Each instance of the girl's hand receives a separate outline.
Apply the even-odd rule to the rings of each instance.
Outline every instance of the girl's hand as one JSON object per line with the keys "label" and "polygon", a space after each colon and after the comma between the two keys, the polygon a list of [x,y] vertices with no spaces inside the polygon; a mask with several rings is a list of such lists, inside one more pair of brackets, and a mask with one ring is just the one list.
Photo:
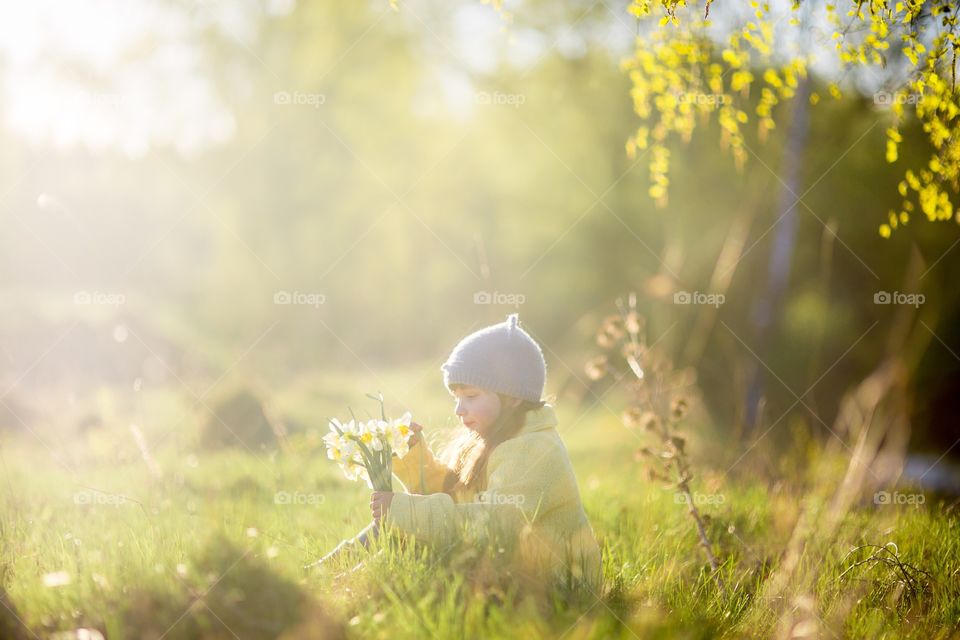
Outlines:
{"label": "girl's hand", "polygon": [[378,522],[387,513],[393,498],[394,493],[386,491],[376,491],[372,493],[370,504],[373,519]]}
{"label": "girl's hand", "polygon": [[421,433],[423,429],[421,425],[415,422],[411,422],[410,427],[413,433],[409,439],[409,445],[412,446],[419,442],[421,437]]}

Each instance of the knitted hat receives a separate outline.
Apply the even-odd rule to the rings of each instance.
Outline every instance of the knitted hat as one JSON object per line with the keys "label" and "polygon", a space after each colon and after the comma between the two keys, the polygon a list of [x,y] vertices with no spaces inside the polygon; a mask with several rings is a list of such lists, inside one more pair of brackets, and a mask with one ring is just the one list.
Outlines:
{"label": "knitted hat", "polygon": [[546,374],[546,365],[542,351],[533,338],[520,327],[517,312],[507,316],[506,321],[483,328],[467,336],[457,344],[441,368],[444,374],[444,384],[449,388],[455,384],[465,384],[539,403],[544,390]]}

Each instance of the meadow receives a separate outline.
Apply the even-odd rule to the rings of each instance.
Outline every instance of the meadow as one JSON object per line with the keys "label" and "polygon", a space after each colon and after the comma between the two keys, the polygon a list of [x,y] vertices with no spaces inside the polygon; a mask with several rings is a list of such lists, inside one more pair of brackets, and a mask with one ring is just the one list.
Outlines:
{"label": "meadow", "polygon": [[[859,496],[826,539],[815,533],[848,469],[849,454],[799,438],[781,454],[761,442],[743,459],[694,416],[689,423],[694,495],[721,565],[722,591],[717,588],[685,506],[669,488],[648,479],[636,452],[646,436],[624,426],[613,409],[622,398],[616,389],[580,402],[559,400],[560,431],[574,463],[584,504],[604,553],[604,584],[601,592],[570,600],[561,594],[533,593],[492,570],[491,558],[468,548],[433,553],[388,544],[309,570],[303,568],[369,522],[368,489],[346,481],[322,450],[323,417],[344,414],[338,399],[362,398],[363,377],[348,381],[334,375],[311,378],[276,393],[273,410],[293,424],[282,447],[209,447],[200,437],[208,411],[168,389],[136,392],[145,418],[137,436],[117,424],[97,424],[77,432],[7,435],[2,448],[2,552],[5,637],[81,637],[72,629],[98,629],[108,638],[487,637],[640,638],[772,637],[789,630],[787,637],[957,638],[960,609],[960,524],[956,504],[925,495],[922,504],[877,504],[871,495]],[[448,432],[453,415],[427,375],[407,401],[435,443]],[[802,515],[813,532],[785,591],[772,597],[767,589],[789,557],[788,544]],[[855,563],[870,554],[852,548],[870,544],[894,549],[901,566],[880,562]],[[74,404],[75,415],[111,405],[111,392],[105,391],[91,403]],[[916,585],[903,579],[903,566],[918,569]],[[390,379],[400,386],[407,372],[397,370]],[[114,390],[115,402],[131,390]]]}
{"label": "meadow", "polygon": [[[960,0],[736,3],[632,0],[423,0],[180,2],[158,0],[34,1],[0,6],[0,640],[232,638],[960,638],[960,213],[960,89],[956,82]],[[451,437],[458,421],[439,368],[468,335],[514,315],[543,353],[546,385],[603,558],[603,584],[594,592],[547,589],[512,571],[508,549],[494,544],[428,549],[392,536],[319,567],[312,563],[371,523],[370,489],[346,479],[324,449],[329,419],[378,414],[367,394],[382,393],[391,418],[410,410],[435,450]],[[497,370],[520,374],[513,347],[497,357]]]}

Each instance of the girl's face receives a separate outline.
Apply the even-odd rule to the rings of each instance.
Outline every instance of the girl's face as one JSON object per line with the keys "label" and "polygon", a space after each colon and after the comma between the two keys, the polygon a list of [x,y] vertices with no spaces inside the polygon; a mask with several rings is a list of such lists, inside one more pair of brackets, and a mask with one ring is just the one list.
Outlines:
{"label": "girl's face", "polygon": [[502,407],[500,396],[496,393],[482,388],[468,385],[454,385],[451,392],[456,402],[456,414],[464,426],[481,436],[485,436],[494,422],[501,413]]}

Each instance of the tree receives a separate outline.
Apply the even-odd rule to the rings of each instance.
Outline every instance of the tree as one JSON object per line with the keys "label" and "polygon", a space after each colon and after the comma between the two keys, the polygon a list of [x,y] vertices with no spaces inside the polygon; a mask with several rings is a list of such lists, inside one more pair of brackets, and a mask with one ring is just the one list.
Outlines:
{"label": "tree", "polygon": [[[960,220],[953,207],[960,187],[960,133],[956,123],[960,110],[956,80],[958,37],[956,32],[959,3],[954,0],[851,1],[843,17],[835,4],[793,0],[788,12],[777,18],[769,3],[751,2],[752,16],[734,16],[737,9],[724,7],[720,28],[710,18],[711,0],[706,0],[702,8],[682,0],[661,0],[655,11],[652,0],[634,0],[628,10],[639,22],[634,55],[622,64],[631,79],[633,104],[641,124],[625,145],[631,158],[641,149],[649,154],[650,194],[660,206],[666,206],[670,161],[667,144],[673,136],[688,141],[697,127],[697,115],[704,121],[716,116],[721,132],[721,141],[740,168],[746,160],[742,128],[754,120],[762,140],[776,127],[775,106],[798,96],[797,86],[816,62],[838,77],[826,89],[836,100],[843,97],[841,86],[853,70],[864,70],[865,84],[874,86],[873,101],[890,114],[885,153],[887,162],[897,162],[903,127],[913,112],[931,149],[926,166],[907,167],[897,188],[903,200],[899,211],[890,210],[878,231],[886,238],[919,210],[930,221]],[[824,50],[822,39],[832,43],[836,56],[829,60],[816,60],[813,53]],[[789,29],[777,31],[776,27],[789,15]],[[821,98],[814,90],[807,99],[815,106]],[[659,16],[656,27],[648,24]]]}

